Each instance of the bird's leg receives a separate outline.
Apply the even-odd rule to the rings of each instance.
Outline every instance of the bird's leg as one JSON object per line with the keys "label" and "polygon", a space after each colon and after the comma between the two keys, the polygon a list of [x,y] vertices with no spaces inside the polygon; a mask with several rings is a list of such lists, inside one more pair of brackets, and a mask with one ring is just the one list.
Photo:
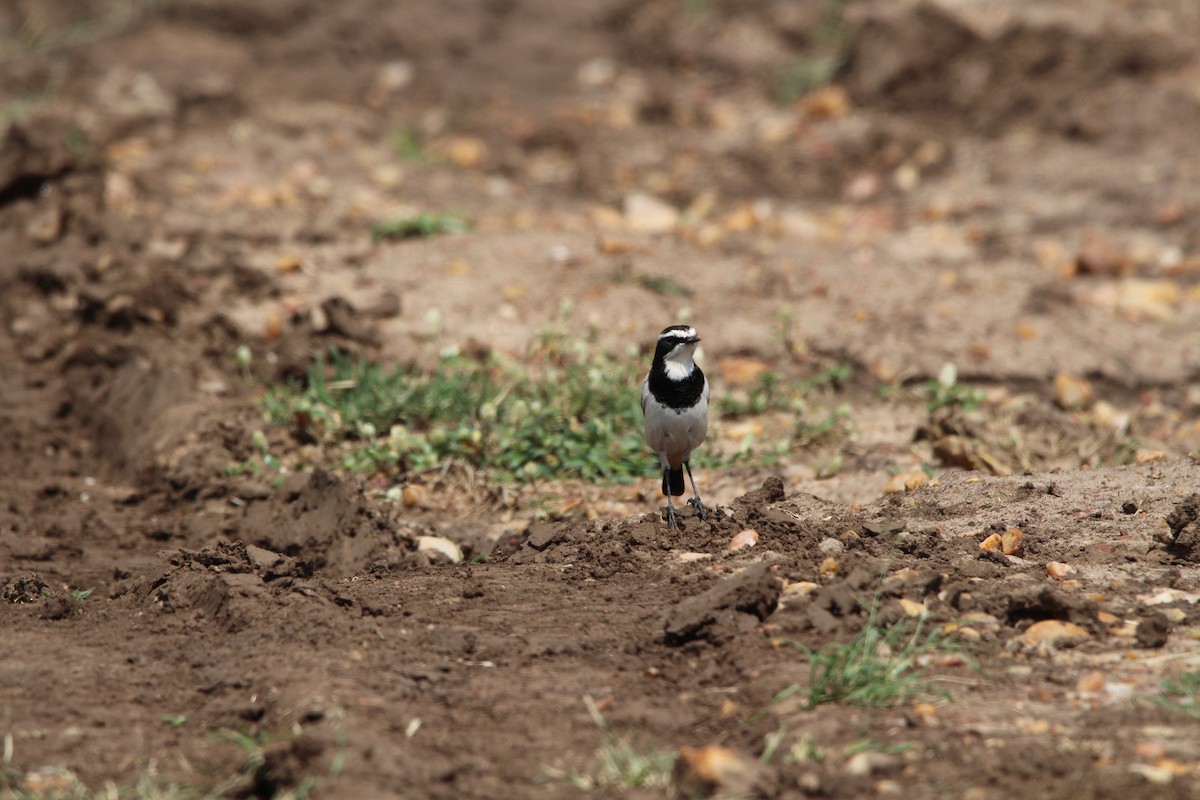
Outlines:
{"label": "bird's leg", "polygon": [[693,496],[688,502],[695,509],[697,514],[702,520],[706,520],[707,512],[713,510],[709,507],[704,505],[699,495],[695,480],[688,461],[684,461],[684,466],[687,472],[693,491]]}
{"label": "bird's leg", "polygon": [[[669,528],[677,530],[680,528],[672,497],[669,491],[666,493],[667,503],[667,519]],[[670,468],[664,468],[664,481],[668,473]]]}

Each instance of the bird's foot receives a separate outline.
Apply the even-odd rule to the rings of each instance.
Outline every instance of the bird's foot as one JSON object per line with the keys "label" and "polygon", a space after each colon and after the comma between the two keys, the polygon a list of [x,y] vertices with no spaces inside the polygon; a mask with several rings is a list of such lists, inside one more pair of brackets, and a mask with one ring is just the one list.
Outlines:
{"label": "bird's foot", "polygon": [[675,530],[680,530],[677,513],[672,505],[667,505],[667,522],[670,529]]}
{"label": "bird's foot", "polygon": [[696,516],[698,516],[702,520],[706,520],[708,512],[714,511],[711,507],[705,505],[698,496],[694,496],[688,500],[688,504],[694,508]]}

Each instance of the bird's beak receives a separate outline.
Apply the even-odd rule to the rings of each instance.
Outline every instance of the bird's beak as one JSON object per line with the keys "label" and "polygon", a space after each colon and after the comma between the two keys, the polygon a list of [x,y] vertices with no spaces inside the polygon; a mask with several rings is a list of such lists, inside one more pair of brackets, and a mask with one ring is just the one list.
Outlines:
{"label": "bird's beak", "polygon": [[693,337],[689,340],[691,344],[696,344],[702,342],[701,337],[697,336]]}

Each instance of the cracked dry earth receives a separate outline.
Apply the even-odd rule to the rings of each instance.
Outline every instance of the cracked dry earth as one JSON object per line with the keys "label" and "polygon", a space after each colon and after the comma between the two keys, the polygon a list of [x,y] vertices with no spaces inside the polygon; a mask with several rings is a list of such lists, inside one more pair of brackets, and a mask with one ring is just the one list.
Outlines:
{"label": "cracked dry earth", "polygon": [[[87,3],[0,9],[0,91],[11,119],[0,152],[0,729],[4,743],[0,795],[49,797],[70,782],[128,787],[149,775],[234,796],[495,798],[504,797],[1195,797],[1200,761],[1196,717],[1158,704],[1164,681],[1198,669],[1197,637],[1200,408],[1200,15],[1192,2],[783,2],[575,2],[433,3],[186,0]],[[745,392],[764,368],[801,380],[847,364],[851,374],[804,397],[804,410],[714,419],[712,451],[833,415],[836,432],[795,443],[768,468],[757,461],[698,474],[718,513],[668,532],[659,515],[652,457],[637,486],[498,486],[462,467],[390,480],[420,488],[418,503],[385,501],[375,478],[340,472],[322,450],[263,419],[263,387],[302,375],[329,345],[388,363],[429,364],[446,348],[518,358],[546,325],[565,325],[594,349],[643,362],[656,331],[684,316],[705,334],[704,364],[718,393]],[[953,643],[922,658],[932,693],[883,709],[775,698],[811,677],[805,651],[849,641],[867,625],[918,620]],[[597,715],[636,751],[678,754],[674,775],[638,788],[602,772]],[[472,222],[469,233],[375,243],[370,226],[401,215],[449,209]],[[257,430],[283,458],[316,466],[270,479],[229,473],[256,452]],[[454,564],[418,547],[422,536],[450,539],[468,556]],[[247,766],[246,738],[261,743],[261,759]],[[944,395],[967,386],[972,404]]]}

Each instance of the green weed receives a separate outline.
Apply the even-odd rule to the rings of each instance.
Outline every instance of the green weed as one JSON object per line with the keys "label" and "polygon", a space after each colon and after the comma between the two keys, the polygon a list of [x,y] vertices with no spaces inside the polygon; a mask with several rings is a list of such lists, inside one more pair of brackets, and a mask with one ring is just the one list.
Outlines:
{"label": "green weed", "polygon": [[402,160],[414,162],[430,162],[430,158],[419,133],[411,129],[406,128],[396,131],[393,135],[393,145],[397,154]]}
{"label": "green weed", "polygon": [[675,296],[685,298],[691,298],[694,294],[689,288],[669,278],[662,276],[644,276],[638,276],[637,283],[644,288],[657,294],[668,296]]}
{"label": "green weed", "polygon": [[549,776],[566,780],[578,789],[587,790],[610,788],[624,789],[651,788],[664,788],[670,785],[675,756],[653,748],[645,749],[637,747],[628,735],[617,735],[608,724],[591,697],[585,696],[584,701],[590,716],[603,733],[603,740],[597,754],[597,766],[593,772],[586,774],[550,769],[545,770]]}
{"label": "green weed", "polygon": [[264,432],[257,429],[252,435],[252,444],[258,453],[244,461],[231,464],[225,468],[225,477],[232,478],[247,475],[260,476],[272,474],[274,483],[282,482],[289,470],[278,457],[271,454],[268,440]]}
{"label": "green weed", "polygon": [[942,408],[956,407],[964,411],[972,410],[986,399],[986,393],[980,389],[959,383],[957,379],[957,369],[955,363],[947,362],[940,370],[937,378],[927,381],[921,385],[926,398],[927,411],[932,412]]}
{"label": "green weed", "polygon": [[468,231],[470,227],[466,220],[455,214],[447,212],[426,212],[420,214],[386,220],[372,225],[371,230],[372,241],[377,243],[386,239],[425,238],[444,233],[460,233]]}
{"label": "green weed", "polygon": [[826,0],[822,23],[813,31],[812,40],[822,54],[794,61],[784,69],[778,79],[776,90],[776,101],[781,105],[791,104],[804,95],[831,82],[845,64],[850,41],[845,24],[845,0]]}
{"label": "green weed", "polygon": [[1181,673],[1163,682],[1159,694],[1148,698],[1153,702],[1174,713],[1183,715],[1195,719],[1200,719],[1200,670]]}
{"label": "green weed", "polygon": [[842,703],[865,707],[890,707],[921,696],[932,695],[947,696],[943,690],[935,689],[924,676],[924,671],[918,664],[919,658],[932,652],[960,646],[934,631],[924,635],[924,620],[913,626],[906,620],[885,628],[876,624],[873,612],[867,623],[850,642],[829,644],[817,652],[799,643],[792,644],[807,655],[810,661],[810,679],[807,686],[792,685],[778,693],[771,703],[799,694],[804,696],[806,708],[811,708],[828,703]]}

